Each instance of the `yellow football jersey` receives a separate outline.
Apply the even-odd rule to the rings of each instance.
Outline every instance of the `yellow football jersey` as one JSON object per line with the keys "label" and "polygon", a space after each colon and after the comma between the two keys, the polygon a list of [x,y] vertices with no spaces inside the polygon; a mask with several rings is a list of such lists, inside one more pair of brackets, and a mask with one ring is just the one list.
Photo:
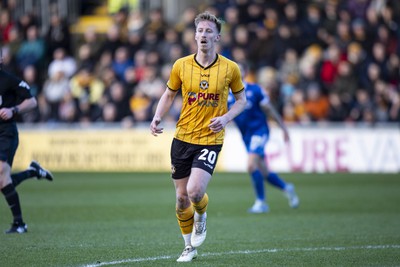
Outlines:
{"label": "yellow football jersey", "polygon": [[167,86],[171,90],[176,91],[181,89],[183,101],[180,117],[176,126],[175,138],[188,143],[204,145],[215,145],[223,143],[225,130],[218,133],[213,133],[209,128],[210,120],[215,117],[221,116],[228,111],[227,102],[229,88],[234,93],[238,93],[245,89],[241,78],[241,74],[238,65],[234,62],[221,55],[217,55],[216,60],[209,66],[205,68],[198,63],[195,59],[195,55],[194,54],[178,59],[173,66]]}

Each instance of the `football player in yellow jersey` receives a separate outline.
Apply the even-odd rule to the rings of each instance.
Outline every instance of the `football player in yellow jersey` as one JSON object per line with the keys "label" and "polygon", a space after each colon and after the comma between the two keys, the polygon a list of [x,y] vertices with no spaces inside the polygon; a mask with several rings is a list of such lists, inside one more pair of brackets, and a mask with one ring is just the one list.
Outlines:
{"label": "football player in yellow jersey", "polygon": [[[160,99],[154,116],[150,126],[151,133],[156,136],[162,133],[163,129],[160,125],[162,118],[170,108],[178,91],[181,90],[183,99],[180,118],[177,123],[174,137],[171,148],[171,166],[176,195],[176,214],[185,244],[185,248],[177,262],[188,262],[197,256],[196,248],[202,244],[206,237],[206,223],[208,199],[206,192],[207,186],[212,176],[223,143],[225,126],[244,110],[246,103],[246,97],[239,67],[236,63],[216,53],[216,43],[219,42],[222,21],[209,12],[198,14],[195,20],[196,31],[195,38],[197,45],[197,53],[178,59],[173,66],[166,89]],[[237,100],[228,112],[227,100],[230,89]]]}

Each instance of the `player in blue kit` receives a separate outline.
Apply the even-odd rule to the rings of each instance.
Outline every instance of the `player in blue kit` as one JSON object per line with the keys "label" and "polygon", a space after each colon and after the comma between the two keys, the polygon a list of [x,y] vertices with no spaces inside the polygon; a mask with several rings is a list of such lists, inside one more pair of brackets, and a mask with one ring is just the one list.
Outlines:
{"label": "player in blue kit", "polygon": [[[244,111],[234,119],[235,123],[240,131],[248,154],[247,171],[251,176],[256,196],[255,204],[248,210],[251,213],[264,213],[269,211],[269,207],[266,201],[264,183],[264,179],[272,185],[283,191],[289,202],[290,207],[295,208],[299,207],[299,199],[295,191],[294,185],[290,183],[286,183],[277,173],[269,171],[265,160],[265,154],[264,150],[269,137],[270,131],[267,120],[267,115],[272,116],[277,122],[283,131],[285,142],[289,142],[289,133],[281,117],[271,103],[269,97],[259,85],[252,83],[245,83],[245,89],[247,100],[247,105]],[[244,78],[248,70],[244,64],[239,64],[243,78]],[[229,95],[228,102],[229,108],[235,101],[233,95]]]}

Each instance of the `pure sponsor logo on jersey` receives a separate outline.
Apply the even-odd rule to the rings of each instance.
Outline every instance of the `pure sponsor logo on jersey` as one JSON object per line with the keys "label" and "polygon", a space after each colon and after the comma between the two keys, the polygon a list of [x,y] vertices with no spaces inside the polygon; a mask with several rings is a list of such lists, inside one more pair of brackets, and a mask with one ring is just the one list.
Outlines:
{"label": "pure sponsor logo on jersey", "polygon": [[218,105],[220,98],[220,94],[208,93],[200,93],[196,94],[195,92],[189,92],[188,95],[188,101],[189,105],[192,105],[197,99],[198,101],[198,105],[201,106],[205,106],[218,107]]}
{"label": "pure sponsor logo on jersey", "polygon": [[188,101],[189,105],[192,105],[197,99],[197,94],[194,92],[189,92],[188,95]]}
{"label": "pure sponsor logo on jersey", "polygon": [[201,106],[205,106],[210,107],[208,106],[214,107],[218,107],[218,105],[220,98],[220,94],[208,93],[199,93],[198,96],[198,105]]}
{"label": "pure sponsor logo on jersey", "polygon": [[204,90],[208,89],[209,86],[208,81],[204,80],[203,79],[200,83],[200,89]]}
{"label": "pure sponsor logo on jersey", "polygon": [[30,88],[30,87],[25,81],[21,81],[19,84],[19,87],[23,87],[27,89],[28,91]]}

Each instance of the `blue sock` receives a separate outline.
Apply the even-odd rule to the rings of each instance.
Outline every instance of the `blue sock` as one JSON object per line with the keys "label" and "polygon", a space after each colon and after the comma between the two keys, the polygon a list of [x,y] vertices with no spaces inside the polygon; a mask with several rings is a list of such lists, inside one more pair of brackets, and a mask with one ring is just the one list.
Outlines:
{"label": "blue sock", "polygon": [[251,174],[253,185],[256,195],[257,199],[261,200],[265,200],[264,181],[263,176],[259,170],[257,170],[251,173]]}
{"label": "blue sock", "polygon": [[280,178],[278,174],[273,172],[269,172],[269,173],[266,179],[271,184],[283,190],[285,189],[286,183]]}

